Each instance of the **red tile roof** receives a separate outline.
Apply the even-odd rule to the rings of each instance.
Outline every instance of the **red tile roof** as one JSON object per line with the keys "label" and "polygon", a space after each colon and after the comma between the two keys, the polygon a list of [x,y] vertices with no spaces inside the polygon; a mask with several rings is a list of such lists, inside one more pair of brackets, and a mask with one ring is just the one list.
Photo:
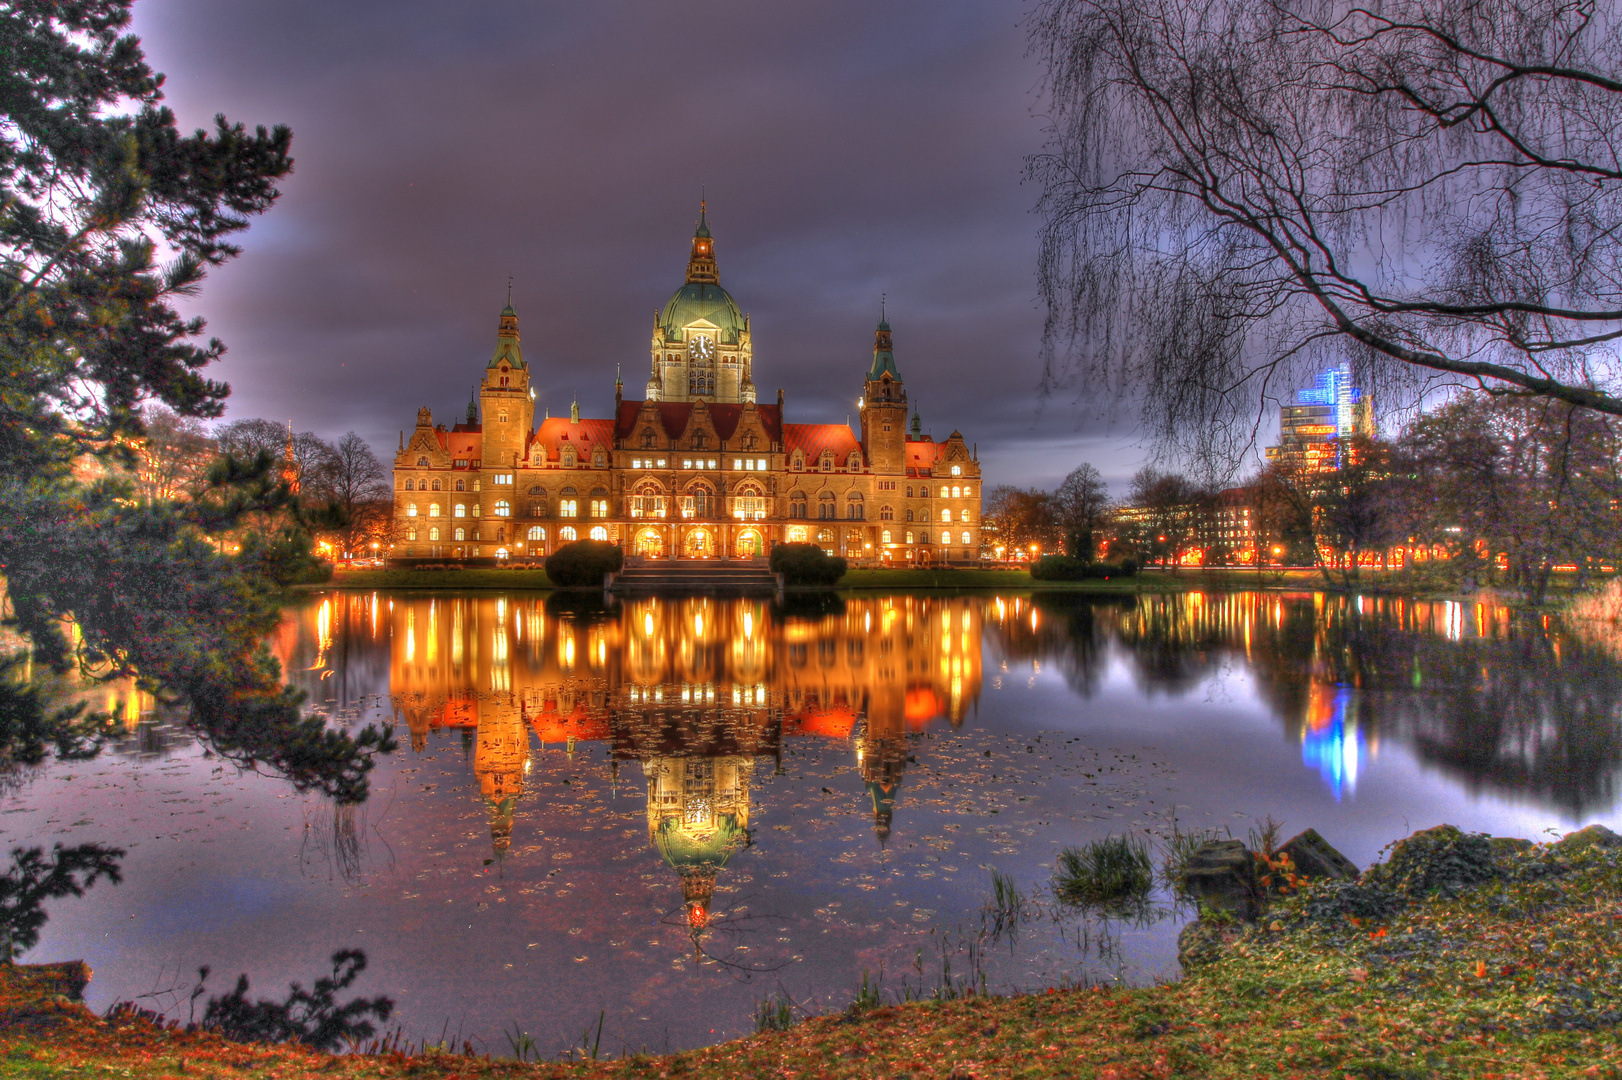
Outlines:
{"label": "red tile roof", "polygon": [[921,440],[908,440],[905,444],[905,464],[911,476],[915,470],[917,475],[928,475],[943,448],[943,444],[938,444],[926,438]]}
{"label": "red tile roof", "polygon": [[442,444],[455,460],[475,460],[481,457],[482,435],[478,427],[469,428],[465,425],[458,425],[448,433],[442,433]]}
{"label": "red tile roof", "polygon": [[613,422],[606,419],[584,419],[576,422],[562,417],[544,419],[531,439],[531,446],[539,445],[545,448],[549,461],[558,460],[565,445],[574,447],[582,463],[589,464],[593,451],[600,447],[606,454],[611,453],[613,446]]}
{"label": "red tile roof", "polygon": [[[660,402],[655,405],[668,438],[678,438],[686,431],[694,404],[685,402]],[[730,439],[736,430],[744,410],[743,404],[707,404],[707,410],[719,439]],[[616,419],[615,432],[617,438],[630,438],[644,403],[640,401],[621,401]],[[757,405],[756,409],[765,430],[768,441],[777,442],[783,438],[780,413],[777,405]]]}
{"label": "red tile roof", "polygon": [[851,452],[860,450],[859,442],[849,426],[841,424],[794,424],[783,426],[785,451],[790,454],[798,450],[805,454],[809,469],[825,449],[833,452],[837,466],[843,468],[847,455]]}

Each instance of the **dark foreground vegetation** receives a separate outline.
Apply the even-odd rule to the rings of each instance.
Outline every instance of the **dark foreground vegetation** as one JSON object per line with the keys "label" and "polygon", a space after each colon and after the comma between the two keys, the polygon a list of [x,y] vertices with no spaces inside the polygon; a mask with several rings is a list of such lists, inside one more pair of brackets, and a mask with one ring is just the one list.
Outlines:
{"label": "dark foreground vegetation", "polygon": [[1074,987],[1015,997],[976,996],[892,1006],[865,992],[843,1014],[771,1025],[760,1035],[684,1054],[528,1064],[395,1040],[368,1040],[361,1053],[337,1058],[299,1046],[243,1044],[204,1031],[171,1030],[129,1012],[101,1020],[74,1001],[89,974],[80,964],[0,967],[0,1059],[7,1074],[41,1078],[93,1075],[259,1077],[680,1077],[702,1080],[742,1077],[1014,1077],[1110,1080],[1169,1077],[1351,1077],[1360,1080],[1441,1077],[1622,1077],[1622,957],[1615,946],[1622,923],[1622,849],[1571,841],[1552,846],[1474,837],[1444,828],[1422,832],[1358,878],[1291,887],[1284,878],[1270,884],[1275,897],[1254,923],[1208,912],[1184,938],[1189,968],[1182,981],[1155,987]]}

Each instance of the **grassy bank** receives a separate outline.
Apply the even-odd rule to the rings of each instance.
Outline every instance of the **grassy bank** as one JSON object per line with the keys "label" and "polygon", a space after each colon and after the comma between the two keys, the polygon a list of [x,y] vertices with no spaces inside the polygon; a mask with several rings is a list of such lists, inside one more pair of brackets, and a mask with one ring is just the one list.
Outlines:
{"label": "grassy bank", "polygon": [[296,1049],[246,1046],[135,1022],[107,1024],[55,994],[62,988],[25,968],[0,968],[0,1074],[23,1077],[421,1077],[639,1077],[692,1080],[901,1077],[1129,1080],[1166,1077],[1308,1077],[1398,1080],[1437,1077],[1622,1077],[1622,956],[1622,857],[1617,850],[1540,848],[1496,855],[1488,881],[1456,892],[1423,890],[1402,909],[1360,918],[1346,913],[1376,894],[1364,884],[1317,887],[1283,902],[1250,929],[1210,924],[1213,957],[1175,984],[1137,989],[1109,987],[887,1006],[805,1021],[793,1027],[679,1055],[536,1065],[441,1053],[330,1057]]}

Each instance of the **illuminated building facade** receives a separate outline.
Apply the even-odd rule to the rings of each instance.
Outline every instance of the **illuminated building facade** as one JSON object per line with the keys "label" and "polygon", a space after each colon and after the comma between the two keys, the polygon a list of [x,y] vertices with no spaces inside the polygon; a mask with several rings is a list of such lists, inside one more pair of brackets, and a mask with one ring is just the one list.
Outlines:
{"label": "illuminated building facade", "polygon": [[704,923],[719,871],[748,843],[752,784],[759,759],[778,759],[788,739],[821,739],[851,744],[880,842],[889,836],[907,762],[907,737],[941,718],[959,726],[981,692],[981,606],[967,601],[900,597],[849,603],[842,613],[815,619],[778,619],[764,602],[703,597],[638,599],[598,619],[550,615],[536,599],[398,597],[388,605],[392,699],[419,752],[433,730],[459,729],[471,735],[475,772],[498,859],[509,850],[535,742],[572,752],[589,744],[605,747],[616,769],[635,761],[646,782],[648,841],[677,873],[693,925]]}
{"label": "illuminated building facade", "polygon": [[958,431],[939,443],[923,432],[895,362],[890,324],[881,316],[859,403],[860,435],[845,424],[787,424],[781,390],[772,404],[757,401],[751,323],[719,281],[713,238],[702,210],[684,283],[654,317],[644,400],[628,400],[618,379],[610,418],[582,418],[576,402],[566,417],[537,416],[535,379],[521,352],[518,315],[510,303],[500,314],[496,346],[464,420],[446,428],[424,407],[394,460],[396,561],[408,564],[538,561],[562,544],[589,538],[614,542],[647,558],[754,558],[781,542],[812,542],[858,563],[908,565],[975,562],[979,559],[982,491],[977,456]]}
{"label": "illuminated building facade", "polygon": [[1353,384],[1349,364],[1342,363],[1339,367],[1320,373],[1311,388],[1297,390],[1294,404],[1280,406],[1280,444],[1267,447],[1265,453],[1268,461],[1279,461],[1311,471],[1330,471],[1339,467],[1345,440],[1355,437],[1373,438],[1375,433],[1371,401]]}

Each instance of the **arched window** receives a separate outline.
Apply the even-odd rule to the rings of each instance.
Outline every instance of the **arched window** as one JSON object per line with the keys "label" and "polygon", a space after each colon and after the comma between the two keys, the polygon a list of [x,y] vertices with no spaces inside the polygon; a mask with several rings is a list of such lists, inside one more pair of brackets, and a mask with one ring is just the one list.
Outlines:
{"label": "arched window", "polygon": [[427,517],[436,518],[440,516],[440,505],[436,502],[429,504]]}
{"label": "arched window", "polygon": [[865,516],[865,503],[861,492],[853,492],[848,496],[847,505],[847,517],[851,520],[862,520]]}
{"label": "arched window", "polygon": [[791,461],[791,469],[796,472],[803,471],[804,467],[804,460],[803,456],[800,452],[796,451]]}
{"label": "arched window", "polygon": [[789,515],[792,518],[804,519],[807,515],[807,498],[804,492],[798,491],[792,493],[790,500]]}
{"label": "arched window", "polygon": [[404,490],[410,491],[415,489],[413,480],[408,478],[404,483]]}
{"label": "arched window", "polygon": [[465,482],[462,478],[455,481],[455,486],[454,490],[459,491],[465,491]]}
{"label": "arched window", "polygon": [[606,458],[603,451],[599,448],[594,450],[593,455],[593,465],[599,468],[604,467],[606,463]]}
{"label": "arched window", "polygon": [[643,429],[641,436],[641,447],[644,449],[651,449],[655,447],[656,435],[654,429],[650,427]]}
{"label": "arched window", "polygon": [[505,542],[506,538],[505,526],[499,528],[498,526],[496,538],[497,542]]}
{"label": "arched window", "polygon": [[563,488],[560,494],[559,513],[560,517],[569,518],[578,517],[578,502],[576,490],[572,486]]}
{"label": "arched window", "polygon": [[949,497],[949,487],[943,484],[940,490],[940,498],[945,498]]}
{"label": "arched window", "polygon": [[432,481],[432,490],[437,491],[441,490],[441,481],[437,478]]}
{"label": "arched window", "polygon": [[880,507],[879,516],[880,520],[894,520],[894,508],[888,505],[885,505]]}
{"label": "arched window", "polygon": [[824,452],[820,459],[819,467],[821,471],[826,472],[832,471],[833,463],[833,457],[831,452]]}
{"label": "arched window", "polygon": [[564,468],[574,468],[576,464],[576,454],[573,446],[564,448],[562,457],[563,461]]}
{"label": "arched window", "polygon": [[429,541],[436,541],[440,540],[440,529],[437,527],[433,527],[429,529]]}
{"label": "arched window", "polygon": [[495,516],[500,517],[511,517],[511,506],[509,502],[505,500],[499,500],[495,503],[494,512]]}
{"label": "arched window", "polygon": [[543,499],[546,498],[547,493],[544,487],[537,485],[530,489],[529,494],[533,496],[538,496]]}
{"label": "arched window", "polygon": [[456,503],[453,509],[453,516],[456,518],[463,518],[467,516],[467,512],[466,505],[461,503]]}
{"label": "arched window", "polygon": [[906,510],[906,521],[910,522],[914,520],[914,511],[910,508]]}
{"label": "arched window", "polygon": [[609,508],[608,489],[599,486],[592,489],[590,493],[589,513],[592,518],[607,518],[609,514]]}
{"label": "arched window", "polygon": [[466,540],[466,530],[463,528],[456,528],[454,531],[454,539],[459,542]]}
{"label": "arched window", "polygon": [[942,523],[948,523],[951,521],[951,511],[947,508],[943,508],[940,512]]}
{"label": "arched window", "polygon": [[560,540],[564,542],[574,542],[577,538],[577,533],[574,527],[570,526],[566,526],[560,529]]}
{"label": "arched window", "polygon": [[913,497],[913,487],[909,484],[906,488],[906,497],[910,498]]}
{"label": "arched window", "polygon": [[966,523],[970,521],[970,512],[967,508],[960,510],[960,521]]}
{"label": "arched window", "polygon": [[[505,409],[498,412],[498,418],[500,423],[508,423],[508,413]],[[507,380],[503,380],[504,385]]]}
{"label": "arched window", "polygon": [[413,518],[418,516],[418,508],[416,504],[407,504],[406,511],[407,516]]}
{"label": "arched window", "polygon": [[417,538],[417,531],[415,527],[410,527],[407,531],[407,539],[414,542]]}
{"label": "arched window", "polygon": [[847,471],[853,473],[859,472],[861,469],[860,454],[853,452],[848,455],[846,465]]}
{"label": "arched window", "polygon": [[912,544],[915,542],[915,534],[911,531],[907,531],[905,534],[905,543]]}
{"label": "arched window", "polygon": [[608,533],[606,527],[598,525],[591,528],[589,535],[591,540],[598,541],[606,541],[608,538]]}
{"label": "arched window", "polygon": [[531,526],[526,534],[529,541],[539,541],[544,542],[545,538],[545,529],[539,526]]}
{"label": "arched window", "polygon": [[942,531],[940,539],[940,543],[944,545],[950,545],[950,532]]}
{"label": "arched window", "polygon": [[951,468],[951,475],[955,477],[961,475],[962,470],[960,465],[953,465]]}
{"label": "arched window", "polygon": [[425,456],[419,456],[417,463],[418,467],[427,467],[429,464],[429,459]]}
{"label": "arched window", "polygon": [[968,546],[971,542],[971,534],[967,531],[961,532],[961,543]]}
{"label": "arched window", "polygon": [[881,542],[887,545],[892,543],[892,535],[890,531],[886,529],[881,531]]}
{"label": "arched window", "polygon": [[656,481],[645,480],[635,487],[631,502],[631,517],[665,517],[666,507],[663,489]]}
{"label": "arched window", "polygon": [[767,501],[761,489],[753,484],[747,484],[736,489],[733,508],[734,516],[742,520],[764,520],[767,512]]}
{"label": "arched window", "polygon": [[836,517],[835,496],[830,492],[822,492],[819,496],[819,519],[828,520]]}
{"label": "arched window", "polygon": [[951,498],[960,498],[960,488],[957,486],[953,486],[951,489]]}

